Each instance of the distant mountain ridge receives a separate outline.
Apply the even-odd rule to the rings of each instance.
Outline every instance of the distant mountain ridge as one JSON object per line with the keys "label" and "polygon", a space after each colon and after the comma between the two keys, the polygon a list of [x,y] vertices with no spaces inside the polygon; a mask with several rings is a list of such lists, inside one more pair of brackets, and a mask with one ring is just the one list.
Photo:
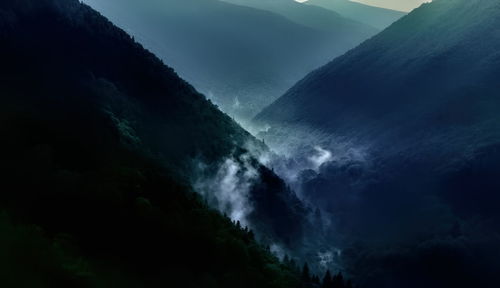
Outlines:
{"label": "distant mountain ridge", "polygon": [[326,9],[318,5],[308,5],[292,0],[222,0],[226,2],[269,11],[284,16],[292,21],[302,25],[327,32],[333,37],[345,36],[340,34],[348,32],[351,33],[353,37],[357,37],[357,34],[370,32],[375,33],[379,30],[370,25],[344,15],[332,9]]}
{"label": "distant mountain ridge", "polygon": [[343,16],[380,29],[384,29],[397,20],[407,14],[407,13],[399,11],[366,5],[361,3],[348,0],[309,0],[304,4],[319,6],[336,12]]}
{"label": "distant mountain ridge", "polygon": [[[296,23],[283,16],[272,12],[214,0],[165,1],[153,0],[142,1],[134,0],[107,0],[103,1],[85,0],[84,2],[95,8],[131,34],[140,42],[172,66],[178,73],[211,99],[224,111],[240,120],[247,120],[283,93],[295,82],[309,72],[348,50],[378,32],[374,28],[340,17],[319,17],[328,21],[328,32]],[[317,10],[326,15],[333,15],[334,13],[318,7],[305,7],[315,15]],[[318,17],[303,16],[298,9],[293,9],[298,17],[306,21],[316,21]]]}

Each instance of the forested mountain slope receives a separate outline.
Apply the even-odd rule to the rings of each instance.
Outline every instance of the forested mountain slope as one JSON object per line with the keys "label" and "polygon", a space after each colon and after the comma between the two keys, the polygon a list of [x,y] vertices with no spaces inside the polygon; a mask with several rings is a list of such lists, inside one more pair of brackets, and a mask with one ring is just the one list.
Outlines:
{"label": "forested mountain slope", "polygon": [[[312,73],[299,82],[282,97],[261,113],[256,119],[260,121],[308,124],[329,132],[352,134],[380,139],[398,131],[403,134],[410,129],[429,127],[433,129],[467,127],[497,119],[495,115],[498,67],[497,50],[500,44],[498,37],[498,2],[485,0],[477,1],[442,1],[424,5],[360,46]],[[395,118],[399,124],[392,125]]]}
{"label": "forested mountain slope", "polygon": [[[0,280],[3,287],[293,287],[298,280],[293,271],[256,243],[254,233],[209,207],[192,189],[193,166],[198,162],[215,170],[229,158],[242,161],[246,145],[253,145],[257,150],[265,148],[153,55],[145,50],[125,33],[89,7],[75,0],[14,0],[0,2],[0,109],[1,157],[3,161],[0,228]],[[288,237],[300,238],[303,207],[280,179],[249,156],[244,157],[257,176],[248,193],[254,206],[250,219],[260,219],[255,229],[274,241]],[[280,206],[281,219],[268,218],[266,205]],[[265,197],[265,205],[257,199]]]}
{"label": "forested mountain slope", "polygon": [[[495,271],[500,265],[497,260],[500,193],[498,150],[500,143],[500,89],[500,2],[495,0],[436,0],[413,11],[376,36],[301,80],[283,96],[256,117],[256,123],[272,128],[262,135],[273,148],[283,149],[304,163],[316,161],[317,167],[294,174],[297,188],[305,198],[331,213],[335,234],[340,239],[344,265],[356,273],[361,282],[372,287],[495,287],[499,280]],[[300,148],[294,153],[287,151],[287,145]]]}

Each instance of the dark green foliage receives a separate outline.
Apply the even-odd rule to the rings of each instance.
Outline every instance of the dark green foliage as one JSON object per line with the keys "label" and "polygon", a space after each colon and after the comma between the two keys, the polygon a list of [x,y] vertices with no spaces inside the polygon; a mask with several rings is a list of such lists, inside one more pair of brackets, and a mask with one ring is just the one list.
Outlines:
{"label": "dark green foliage", "polygon": [[232,223],[230,219],[207,207],[186,183],[187,159],[197,156],[205,161],[216,161],[252,138],[152,55],[133,42],[125,33],[76,0],[14,0],[0,3],[0,28],[0,135],[0,156],[2,163],[0,209],[7,212],[12,220],[5,216],[0,217],[0,251],[0,287],[291,287],[297,286],[299,276],[255,242],[253,232]]}
{"label": "dark green foliage", "polygon": [[87,262],[81,258],[72,255],[72,248],[69,244],[66,235],[60,235],[53,240],[49,240],[44,236],[44,232],[39,227],[18,225],[14,224],[5,213],[0,213],[0,286],[5,287],[84,287],[91,273]]}

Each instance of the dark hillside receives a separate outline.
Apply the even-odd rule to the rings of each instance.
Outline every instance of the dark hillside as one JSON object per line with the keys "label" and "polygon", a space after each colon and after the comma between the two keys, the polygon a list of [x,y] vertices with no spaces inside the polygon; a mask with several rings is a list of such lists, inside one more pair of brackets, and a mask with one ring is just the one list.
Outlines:
{"label": "dark hillside", "polygon": [[[246,143],[265,148],[156,58],[92,9],[75,0],[0,1],[0,132],[2,136],[0,155],[3,165],[1,180],[0,207],[2,214],[0,221],[0,278],[4,287],[294,287],[298,280],[293,271],[256,243],[253,233],[208,207],[190,186],[190,174],[193,159],[215,166],[225,158],[242,152]],[[275,185],[274,190],[258,190],[276,201],[296,200],[283,184]],[[259,218],[271,237],[280,233],[265,218]],[[278,178],[272,173],[261,177],[261,186]],[[284,207],[282,213],[291,217],[300,217]]]}
{"label": "dark hillside", "polygon": [[[270,147],[289,145],[319,147],[328,157],[313,171],[302,171],[297,186],[306,198],[331,213],[335,225],[332,235],[343,242],[345,266],[374,287],[496,287],[499,281],[494,269],[498,270],[498,234],[500,197],[498,150],[500,142],[500,53],[500,2],[496,0],[435,0],[416,9],[374,37],[301,80],[284,95],[256,117],[256,123],[272,128],[263,135]],[[311,159],[312,148],[293,155],[300,159]]]}

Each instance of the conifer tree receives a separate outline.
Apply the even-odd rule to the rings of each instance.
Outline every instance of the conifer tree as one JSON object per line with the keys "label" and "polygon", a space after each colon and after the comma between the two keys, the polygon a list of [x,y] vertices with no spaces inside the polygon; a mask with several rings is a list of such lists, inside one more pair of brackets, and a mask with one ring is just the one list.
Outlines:
{"label": "conifer tree", "polygon": [[332,281],[332,276],[330,270],[326,270],[328,271],[326,272],[322,282],[321,288],[332,288],[333,280]]}
{"label": "conifer tree", "polygon": [[311,282],[311,278],[310,271],[309,267],[307,263],[305,263],[302,270],[302,281],[307,283]]}
{"label": "conifer tree", "polygon": [[337,273],[332,279],[332,288],[344,288],[344,280],[343,276],[341,272]]}

